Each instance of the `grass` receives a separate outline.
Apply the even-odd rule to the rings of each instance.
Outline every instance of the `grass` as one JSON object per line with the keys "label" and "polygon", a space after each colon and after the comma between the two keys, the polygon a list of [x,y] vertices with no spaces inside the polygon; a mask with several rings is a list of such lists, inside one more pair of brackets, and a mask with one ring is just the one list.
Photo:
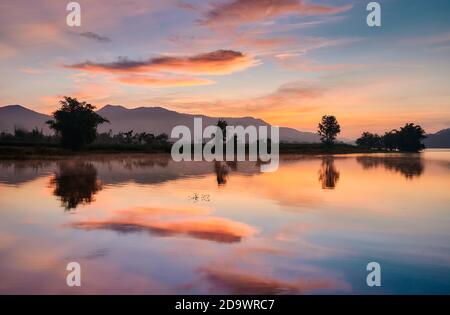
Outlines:
{"label": "grass", "polygon": [[303,144],[289,143],[280,143],[280,153],[283,154],[340,154],[365,153],[370,153],[391,152],[384,150],[375,150],[367,148],[364,148],[353,145],[341,143],[330,146],[325,145],[321,143],[307,143]]}
{"label": "grass", "polygon": [[[119,144],[115,145],[107,144],[100,144],[90,145],[79,151],[74,151],[62,148],[55,144],[32,144],[28,143],[16,144],[4,144],[0,143],[0,158],[5,159],[14,159],[18,160],[35,159],[55,159],[77,155],[104,154],[131,153],[149,154],[156,153],[170,153],[170,146],[166,145],[152,146],[133,144]],[[280,143],[280,154],[309,154],[313,155],[336,154],[368,153],[389,152],[389,151],[367,149],[348,144],[337,144],[331,147],[318,143],[308,144]]]}

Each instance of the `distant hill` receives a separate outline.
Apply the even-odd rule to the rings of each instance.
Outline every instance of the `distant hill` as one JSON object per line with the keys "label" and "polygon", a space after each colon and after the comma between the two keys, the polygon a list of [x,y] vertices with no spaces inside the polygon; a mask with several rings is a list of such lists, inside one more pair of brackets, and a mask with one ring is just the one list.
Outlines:
{"label": "distant hill", "polygon": [[[193,130],[193,125],[194,117],[201,117],[203,121],[203,127],[216,124],[219,117],[212,117],[201,115],[184,114],[168,110],[161,107],[142,107],[133,109],[129,109],[119,106],[108,105],[97,111],[100,115],[108,119],[111,123],[100,126],[99,131],[108,131],[110,128],[114,133],[131,130],[135,132],[148,132],[157,134],[162,133],[170,135],[172,128],[178,125],[183,125],[187,126]],[[316,134],[308,132],[302,132],[292,128],[280,127],[280,140],[288,142],[318,142],[319,138]],[[271,126],[267,122],[251,117],[234,118],[230,117],[221,117],[227,121],[229,125],[240,125],[246,127],[251,125],[256,126]]]}
{"label": "distant hill", "polygon": [[50,129],[48,127],[45,122],[52,118],[50,116],[42,114],[26,108],[20,105],[7,105],[9,106],[0,107],[0,131],[13,132],[15,128],[20,128],[28,130],[32,130],[36,127],[41,130],[45,133],[50,133]]}
{"label": "distant hill", "polygon": [[430,134],[426,136],[428,137],[423,141],[426,147],[429,148],[450,148],[450,128],[446,129],[444,129],[434,134]]}
{"label": "distant hill", "polygon": [[[141,107],[133,109],[128,109],[122,106],[116,105],[107,105],[96,112],[109,120],[111,124],[104,124],[99,127],[99,132],[108,132],[110,129],[114,133],[130,131],[139,132],[145,132],[157,134],[165,133],[170,135],[172,128],[178,125],[185,125],[193,130],[193,125],[194,117],[199,117],[203,118],[203,127],[216,124],[218,117],[211,117],[203,115],[196,115],[180,113],[160,107]],[[36,127],[47,133],[51,132],[45,123],[51,117],[28,109],[19,105],[11,105],[0,107],[0,131],[12,132],[16,126],[18,127],[30,130]],[[319,142],[320,140],[317,134],[309,132],[303,132],[292,128],[280,127],[280,140],[284,142]],[[259,126],[270,126],[268,123],[260,119],[249,117],[236,118],[228,117],[221,117],[227,121],[229,125],[241,125],[245,127],[250,125]]]}

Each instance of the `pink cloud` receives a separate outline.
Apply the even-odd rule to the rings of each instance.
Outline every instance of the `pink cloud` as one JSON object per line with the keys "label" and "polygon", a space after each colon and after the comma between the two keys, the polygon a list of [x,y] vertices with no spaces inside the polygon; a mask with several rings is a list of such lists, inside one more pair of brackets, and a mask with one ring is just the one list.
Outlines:
{"label": "pink cloud", "polygon": [[339,7],[334,6],[313,4],[302,0],[232,0],[212,5],[212,8],[206,12],[200,20],[200,24],[213,26],[220,25],[236,26],[241,24],[261,21],[279,16],[292,14],[301,15],[326,15],[342,13],[351,9],[353,5],[347,5]]}
{"label": "pink cloud", "polygon": [[231,294],[260,294],[264,295],[285,294],[302,294],[315,291],[329,289],[348,291],[351,287],[346,283],[329,278],[319,278],[291,279],[287,280],[273,277],[266,275],[257,274],[242,270],[240,270],[233,266],[224,266],[204,267],[199,270],[200,273],[209,283],[213,292],[220,292],[225,291]]}

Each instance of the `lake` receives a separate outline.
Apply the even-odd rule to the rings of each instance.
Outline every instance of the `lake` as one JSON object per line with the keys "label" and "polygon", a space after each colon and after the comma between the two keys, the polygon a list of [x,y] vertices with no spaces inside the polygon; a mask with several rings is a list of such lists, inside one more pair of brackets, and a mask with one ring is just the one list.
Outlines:
{"label": "lake", "polygon": [[[252,162],[173,162],[169,155],[106,155],[79,157],[61,160],[0,161],[0,293],[125,294],[394,294],[450,294],[450,150],[428,150],[421,154],[370,154],[325,156],[281,155],[278,172],[260,173],[260,166]],[[78,262],[81,267],[81,287],[68,287],[66,282],[68,262]],[[368,262],[378,262],[381,267],[381,287],[369,287],[366,282]]]}

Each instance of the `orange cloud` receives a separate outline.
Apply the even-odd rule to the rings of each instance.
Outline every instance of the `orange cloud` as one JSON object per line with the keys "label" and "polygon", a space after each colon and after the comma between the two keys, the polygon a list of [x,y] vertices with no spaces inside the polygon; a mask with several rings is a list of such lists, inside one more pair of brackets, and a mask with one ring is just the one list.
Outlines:
{"label": "orange cloud", "polygon": [[107,63],[96,63],[89,61],[82,63],[64,66],[68,68],[93,72],[116,73],[153,73],[157,72],[172,73],[218,75],[228,74],[260,64],[257,60],[240,52],[231,50],[216,50],[216,51],[189,56],[182,57],[166,56],[152,58],[142,61],[138,61],[130,60],[126,58],[122,58],[115,62]]}
{"label": "orange cloud", "polygon": [[[312,105],[312,100],[320,99],[329,88],[318,84],[306,81],[300,81],[282,85],[276,90],[272,92],[258,97],[248,98],[224,99],[212,100],[207,98],[203,99],[197,98],[188,98],[184,99],[181,97],[177,99],[159,100],[163,105],[178,110],[191,112],[203,112],[207,111],[209,115],[223,116],[224,114],[234,116],[246,115],[249,111],[263,119],[269,119],[274,118],[273,115],[283,115],[290,120],[294,115],[297,116],[306,112],[310,112],[317,109],[317,105]],[[277,120],[268,120],[277,123]]]}
{"label": "orange cloud", "polygon": [[77,98],[88,102],[96,106],[98,106],[107,103],[111,100],[113,95],[119,94],[120,92],[115,86],[97,83],[92,80],[85,81],[81,80],[79,81],[75,80],[75,84],[69,89],[59,94],[53,95],[49,95],[40,97],[41,107],[45,113],[49,113],[53,112],[61,99],[63,99],[64,95],[70,95]]}
{"label": "orange cloud", "polygon": [[213,84],[216,82],[206,79],[191,77],[184,77],[186,76],[178,77],[169,77],[137,75],[128,75],[130,76],[119,77],[114,80],[122,83],[136,85],[142,85],[156,87],[172,87],[191,86],[208,85]]}
{"label": "orange cloud", "polygon": [[347,5],[340,7],[325,5],[312,4],[302,0],[233,0],[214,5],[209,11],[205,12],[203,17],[199,22],[204,25],[228,25],[233,26],[251,22],[255,22],[279,16],[291,14],[304,15],[324,15],[341,13],[351,9],[353,5]]}

